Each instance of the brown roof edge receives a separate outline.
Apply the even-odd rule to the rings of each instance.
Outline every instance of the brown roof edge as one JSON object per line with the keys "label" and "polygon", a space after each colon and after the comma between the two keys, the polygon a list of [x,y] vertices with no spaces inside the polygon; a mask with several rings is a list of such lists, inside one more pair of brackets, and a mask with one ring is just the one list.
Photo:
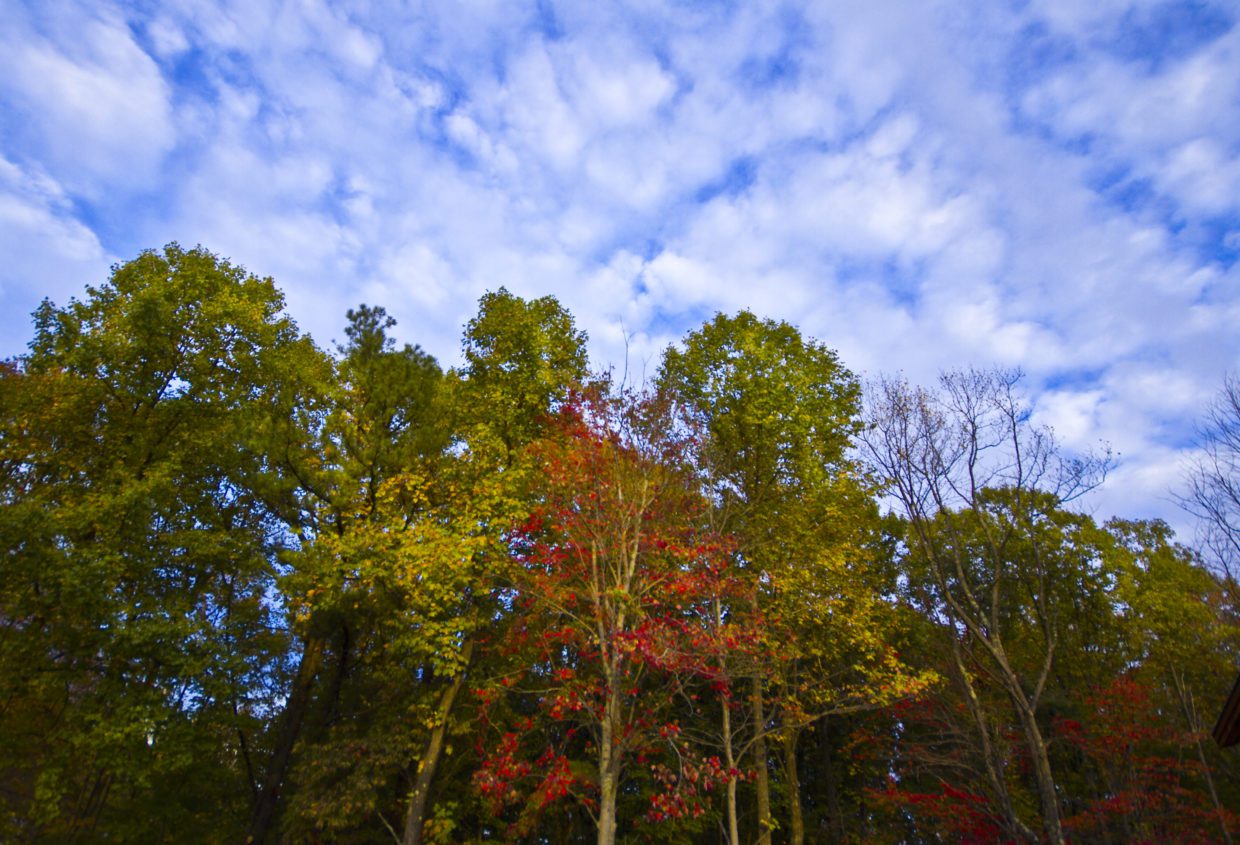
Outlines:
{"label": "brown roof edge", "polygon": [[1225,703],[1212,732],[1213,737],[1219,746],[1225,748],[1237,744],[1240,740],[1240,677],[1238,677]]}

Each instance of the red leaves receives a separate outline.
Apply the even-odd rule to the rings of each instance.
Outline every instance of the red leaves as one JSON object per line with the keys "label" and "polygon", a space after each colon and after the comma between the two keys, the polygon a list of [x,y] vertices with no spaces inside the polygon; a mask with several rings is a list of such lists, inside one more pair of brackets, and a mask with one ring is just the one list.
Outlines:
{"label": "red leaves", "polygon": [[538,760],[535,765],[545,773],[535,792],[540,808],[567,796],[575,781],[570,771],[568,758],[548,748]]}
{"label": "red leaves", "polygon": [[[1195,749],[1157,704],[1149,686],[1134,675],[1123,675],[1087,693],[1074,702],[1074,714],[1054,717],[1048,735],[1058,766],[1056,774],[1073,800],[1065,802],[1064,830],[1070,841],[1176,842],[1199,843],[1218,841],[1220,818],[1203,787]],[[984,791],[984,780],[958,776],[969,770],[971,749],[957,743],[952,723],[965,703],[918,699],[897,703],[887,715],[901,726],[896,772],[885,789],[867,792],[879,812],[896,822],[912,823],[919,837],[971,843],[1006,842],[999,808]],[[1031,779],[1016,727],[996,724],[1009,758],[1010,787],[1017,796]],[[857,736],[855,745],[882,754],[883,734],[891,729],[880,727]],[[1240,818],[1226,811],[1226,823],[1233,828]]]}
{"label": "red leaves", "polygon": [[886,790],[870,790],[868,795],[880,805],[907,812],[927,823],[931,829],[942,832],[948,840],[968,845],[992,845],[1005,841],[1002,831],[996,823],[987,798],[943,782],[939,792],[920,792],[901,790],[897,781],[889,780]]}
{"label": "red leaves", "polygon": [[[717,756],[693,756],[688,744],[682,744],[676,759],[678,767],[674,770],[662,764],[651,764],[649,768],[653,778],[660,788],[651,795],[647,820],[657,822],[700,817],[705,811],[709,794],[732,778],[743,780],[743,774],[738,770],[725,768]],[[678,726],[668,725],[664,727],[670,737],[679,733]]]}
{"label": "red leaves", "polygon": [[[658,784],[650,818],[675,818],[702,813],[701,796],[727,778],[716,758],[698,756],[665,719],[675,704],[708,687],[725,692],[729,683],[720,676],[721,654],[760,640],[729,624],[723,639],[711,613],[715,601],[739,591],[732,568],[732,543],[709,532],[697,478],[685,469],[684,445],[650,408],[598,397],[580,400],[569,409],[562,429],[536,448],[544,470],[537,484],[538,508],[511,532],[513,629],[522,633],[520,663],[529,669],[516,684],[503,680],[487,708],[498,715],[500,697],[515,712],[532,713],[528,725],[509,729],[475,780],[497,814],[509,814],[520,804],[523,819],[563,799],[604,800],[593,774],[589,783],[572,777],[570,771],[617,772],[640,756]],[[609,738],[606,750],[584,740]]]}
{"label": "red leaves", "polygon": [[[1063,718],[1055,720],[1055,733],[1078,750],[1095,770],[1105,790],[1064,822],[1065,829],[1076,838],[1088,841],[1134,835],[1140,841],[1215,842],[1219,820],[1196,781],[1199,774],[1190,738],[1167,724],[1152,702],[1149,687],[1131,675],[1123,675],[1085,696],[1086,722]],[[1228,824],[1234,828],[1240,817],[1228,812]]]}
{"label": "red leaves", "polygon": [[475,788],[487,799],[493,813],[498,815],[506,805],[518,802],[520,795],[516,787],[518,781],[528,776],[532,769],[531,764],[518,758],[518,735],[513,732],[506,732],[503,736],[499,748],[484,758],[480,767],[474,776]]}

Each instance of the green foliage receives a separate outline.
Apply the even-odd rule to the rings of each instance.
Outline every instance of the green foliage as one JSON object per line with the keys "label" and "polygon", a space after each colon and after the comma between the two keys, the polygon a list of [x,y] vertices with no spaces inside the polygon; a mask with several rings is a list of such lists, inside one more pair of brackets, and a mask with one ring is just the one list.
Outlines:
{"label": "green foliage", "polygon": [[61,309],[45,301],[38,311],[31,353],[4,371],[2,435],[4,462],[0,538],[6,561],[0,581],[0,617],[4,626],[0,684],[9,696],[0,761],[6,783],[5,837],[59,841],[102,826],[114,840],[150,841],[151,831],[185,828],[206,842],[226,837],[246,811],[245,737],[259,726],[278,692],[286,641],[269,613],[280,525],[248,483],[265,470],[264,415],[298,391],[301,371],[318,363],[314,348],[282,313],[283,301],[274,286],[199,249],[186,251],[174,245],[115,268],[109,282]]}
{"label": "green foliage", "polygon": [[[854,376],[841,365],[834,353],[821,344],[804,340],[792,325],[757,318],[748,311],[731,318],[722,314],[687,337],[683,349],[668,348],[657,381],[684,403],[691,419],[705,434],[704,459],[725,512],[739,520],[769,520],[807,497],[814,507],[824,504],[823,497],[840,499],[848,486],[856,486],[855,467],[846,453],[859,427],[860,388]],[[832,521],[819,512],[814,522],[828,531]],[[751,542],[771,528],[764,525],[762,531],[754,530]]]}
{"label": "green foliage", "polygon": [[[324,642],[328,662],[300,737],[283,827],[288,835],[364,839],[383,827],[400,828],[406,810],[401,800],[424,766],[431,736],[442,728],[454,732],[469,719],[456,702],[444,713],[443,696],[469,669],[480,628],[500,614],[491,593],[503,581],[507,552],[503,535],[528,509],[526,444],[540,432],[546,415],[584,374],[584,336],[573,331],[571,317],[550,297],[529,303],[502,290],[481,299],[479,316],[466,328],[466,369],[444,378],[433,359],[413,346],[398,349],[387,333],[395,324],[381,308],[362,306],[351,312],[334,379],[325,389],[319,449],[301,474],[309,517],[301,550],[286,558],[290,568],[281,584],[291,615],[289,625],[306,639]],[[440,813],[428,821],[428,835],[442,835],[454,821]]]}
{"label": "green foliage", "polygon": [[[464,365],[446,373],[420,347],[395,343],[385,310],[364,304],[348,312],[344,343],[329,357],[296,330],[274,285],[204,251],[171,245],[114,268],[108,281],[65,305],[42,304],[27,355],[0,365],[0,841],[237,842],[259,829],[293,842],[593,841],[603,805],[616,808],[618,839],[711,843],[734,822],[739,840],[820,841],[1036,841],[1039,816],[1057,812],[1069,839],[1219,841],[1240,827],[1240,762],[1209,744],[1207,730],[1240,660],[1234,584],[1215,576],[1159,522],[1096,522],[1066,504],[1098,481],[1107,461],[1061,457],[1049,433],[1029,427],[1009,372],[949,374],[936,394],[888,381],[864,430],[857,382],[831,351],[786,323],[720,314],[666,354],[651,401],[632,403],[589,381],[584,335],[557,301],[488,292],[463,333]],[[879,517],[880,476],[905,504],[903,517]],[[872,469],[857,460],[855,442],[869,449]]]}
{"label": "green foliage", "polygon": [[[714,505],[713,517],[720,530],[734,534],[762,598],[761,605],[778,624],[776,635],[788,659],[807,658],[818,664],[817,675],[834,659],[850,662],[855,647],[875,658],[883,649],[875,615],[883,612],[876,602],[878,584],[865,582],[867,557],[863,550],[877,515],[859,470],[847,453],[858,428],[859,386],[828,348],[803,338],[794,327],[741,313],[732,318],[721,314],[685,339],[684,350],[668,349],[659,376],[659,385],[683,405],[689,428],[699,434],[699,467]],[[839,693],[846,684],[842,679],[829,687]]]}
{"label": "green foliage", "polygon": [[347,344],[342,347],[336,379],[339,393],[332,397],[332,411],[325,426],[324,456],[347,481],[340,482],[348,495],[357,491],[349,484],[364,485],[370,505],[384,479],[426,464],[440,455],[448,444],[448,431],[440,418],[444,412],[441,395],[442,375],[433,357],[408,344],[398,350],[385,331],[396,324],[382,309],[364,306],[348,311]]}
{"label": "green foliage", "polygon": [[[760,614],[767,621],[769,662],[753,671],[748,730],[757,773],[760,825],[777,826],[776,818],[762,818],[769,790],[766,736],[775,727],[794,750],[801,731],[828,713],[883,705],[908,695],[934,681],[935,673],[908,667],[891,647],[899,632],[901,613],[890,599],[895,587],[876,558],[878,517],[868,480],[849,452],[860,429],[860,386],[827,347],[802,337],[797,328],[742,312],[732,318],[721,314],[686,338],[683,350],[668,349],[659,376],[660,386],[683,404],[687,423],[700,437],[699,470],[706,482],[716,525],[737,537],[739,557],[748,568],[754,589],[751,607],[730,612]],[[793,826],[798,825],[800,795],[787,795]]]}
{"label": "green foliage", "polygon": [[458,375],[462,382],[457,407],[466,437],[473,449],[498,448],[502,459],[510,460],[519,446],[534,439],[545,425],[547,413],[567,397],[569,388],[582,384],[587,376],[586,333],[577,330],[570,314],[551,296],[527,301],[501,288],[480,298],[478,315],[467,324],[462,344],[465,365]]}

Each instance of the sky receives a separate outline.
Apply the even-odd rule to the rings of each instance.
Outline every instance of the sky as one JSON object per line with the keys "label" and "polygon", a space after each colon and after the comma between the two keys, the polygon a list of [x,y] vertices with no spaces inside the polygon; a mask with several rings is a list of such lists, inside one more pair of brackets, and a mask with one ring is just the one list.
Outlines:
{"label": "sky", "polygon": [[62,304],[144,249],[199,244],[279,284],[294,318],[326,348],[343,336],[344,311],[362,302],[384,306],[398,321],[396,334],[455,364],[461,328],[487,289],[558,298],[588,333],[594,362],[652,376],[664,348],[721,310],[786,320],[832,348],[860,378],[898,373],[927,385],[943,370],[972,366],[1021,367],[1033,412],[1072,451],[1108,444],[1120,458],[1105,487],[1087,503],[1098,516],[1163,517],[1185,533],[1188,523],[1169,498],[1194,452],[1195,424],[1240,357],[1240,12],[1232,3],[1101,0],[868,0],[864,2],[606,2],[231,0],[5,0],[0,41],[0,357],[21,354],[32,333],[29,315],[44,296]]}

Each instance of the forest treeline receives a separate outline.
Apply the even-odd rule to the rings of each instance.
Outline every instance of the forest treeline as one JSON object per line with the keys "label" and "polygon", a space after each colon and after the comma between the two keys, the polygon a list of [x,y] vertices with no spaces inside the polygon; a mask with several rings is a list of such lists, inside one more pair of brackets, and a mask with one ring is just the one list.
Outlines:
{"label": "forest treeline", "polygon": [[1022,406],[1018,374],[995,370],[950,373],[930,389],[889,378],[863,387],[827,346],[751,313],[717,316],[668,349],[649,385],[636,389],[588,369],[584,334],[557,301],[488,292],[463,331],[461,366],[446,370],[418,347],[395,344],[385,310],[364,305],[348,312],[344,343],[326,352],[295,328],[274,285],[204,251],[172,245],[116,267],[108,281],[63,306],[41,305],[27,353],[0,368],[0,842],[237,843],[659,842],[680,843],[1231,842],[1240,832],[1240,758],[1213,745],[1208,732],[1240,665],[1236,584],[1155,521],[1097,520],[1072,505],[1105,479],[1109,455],[1066,455]]}

